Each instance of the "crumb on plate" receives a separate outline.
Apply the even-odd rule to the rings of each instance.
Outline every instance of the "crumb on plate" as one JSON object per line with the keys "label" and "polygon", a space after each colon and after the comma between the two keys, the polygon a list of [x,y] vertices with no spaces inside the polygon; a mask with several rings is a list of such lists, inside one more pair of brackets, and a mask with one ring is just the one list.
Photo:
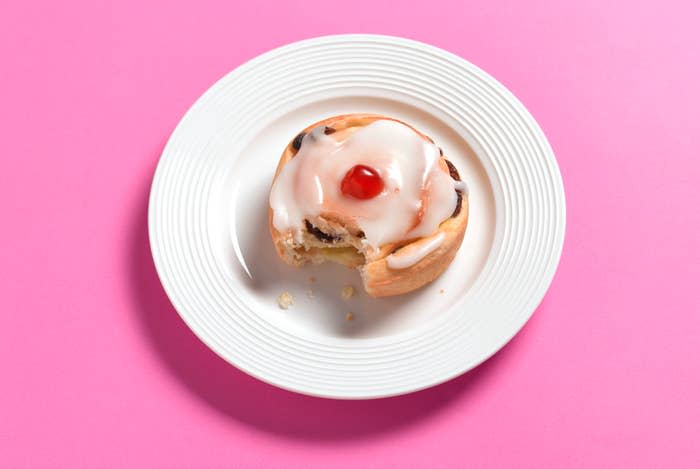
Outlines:
{"label": "crumb on plate", "polygon": [[289,292],[285,291],[278,296],[277,301],[280,308],[285,310],[289,308],[293,303],[294,301],[292,296]]}
{"label": "crumb on plate", "polygon": [[348,314],[347,312],[346,319],[348,321],[352,321],[354,318],[354,313],[350,312]]}
{"label": "crumb on plate", "polygon": [[308,282],[310,283],[314,283],[316,282],[316,278],[313,276],[312,276],[308,278]]}
{"label": "crumb on plate", "polygon": [[351,285],[346,285],[342,290],[341,295],[344,300],[347,300],[354,295],[355,291],[354,287]]}
{"label": "crumb on plate", "polygon": [[440,289],[440,294],[444,294],[445,292],[445,290],[444,289]]}

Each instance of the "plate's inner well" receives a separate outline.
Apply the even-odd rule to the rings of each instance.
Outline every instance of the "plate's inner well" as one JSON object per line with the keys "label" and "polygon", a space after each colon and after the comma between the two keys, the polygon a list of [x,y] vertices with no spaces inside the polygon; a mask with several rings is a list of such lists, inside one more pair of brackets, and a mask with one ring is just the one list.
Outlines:
{"label": "plate's inner well", "polygon": [[[485,170],[462,129],[456,128],[427,111],[394,100],[369,96],[350,96],[341,98],[320,99],[288,110],[273,121],[256,130],[247,142],[230,142],[231,148],[223,152],[230,159],[221,166],[229,168],[216,187],[208,209],[210,224],[209,234],[216,259],[232,283],[243,289],[239,293],[254,305],[257,313],[275,325],[298,335],[327,336],[337,338],[360,338],[386,336],[409,330],[435,320],[459,298],[464,298],[484,267],[493,243],[496,223],[494,193]],[[355,112],[371,112],[398,118],[414,126],[434,139],[457,168],[469,187],[469,222],[463,243],[455,259],[446,272],[431,284],[417,291],[397,297],[378,299],[371,298],[364,293],[358,272],[333,263],[297,268],[286,265],[275,254],[268,229],[268,198],[270,186],[279,157],[290,139],[309,124],[331,116]],[[287,311],[279,308],[276,297],[286,290],[294,297],[294,303]],[[347,285],[353,285],[355,294],[347,300],[342,297],[341,290]]]}

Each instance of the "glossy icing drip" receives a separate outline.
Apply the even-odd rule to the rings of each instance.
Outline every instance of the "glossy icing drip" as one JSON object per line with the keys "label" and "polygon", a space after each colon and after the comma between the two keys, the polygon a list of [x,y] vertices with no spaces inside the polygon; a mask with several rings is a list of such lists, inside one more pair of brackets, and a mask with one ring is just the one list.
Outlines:
{"label": "glossy icing drip", "polygon": [[396,254],[392,254],[387,257],[387,266],[392,269],[402,269],[407,268],[417,263],[440,246],[443,242],[446,234],[442,231],[437,234],[401,249]]}

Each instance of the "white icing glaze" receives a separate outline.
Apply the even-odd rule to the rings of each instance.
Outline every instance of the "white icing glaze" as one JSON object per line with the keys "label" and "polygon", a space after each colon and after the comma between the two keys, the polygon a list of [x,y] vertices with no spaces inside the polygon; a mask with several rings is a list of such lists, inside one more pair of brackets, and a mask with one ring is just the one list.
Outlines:
{"label": "white icing glaze", "polygon": [[455,190],[456,190],[463,193],[468,194],[468,187],[465,181],[454,181],[454,186]]}
{"label": "white icing glaze", "polygon": [[412,266],[439,247],[445,239],[445,233],[441,231],[437,234],[401,249],[396,254],[392,254],[387,257],[387,266],[392,269],[403,269]]}
{"label": "white icing glaze", "polygon": [[[325,214],[335,214],[344,219],[353,219],[365,234],[367,247],[375,249],[387,243],[428,236],[436,231],[440,223],[449,217],[456,207],[457,197],[452,178],[438,167],[439,151],[437,146],[424,140],[413,130],[404,124],[390,120],[378,120],[356,131],[340,142],[325,134],[322,127],[316,128],[305,137],[297,154],[282,169],[271,190],[270,205],[273,210],[273,226],[282,233],[291,231],[296,238],[304,227],[304,219]],[[374,168],[383,179],[385,189],[377,196],[368,200],[359,200],[341,194],[341,181],[349,169],[360,163]]]}

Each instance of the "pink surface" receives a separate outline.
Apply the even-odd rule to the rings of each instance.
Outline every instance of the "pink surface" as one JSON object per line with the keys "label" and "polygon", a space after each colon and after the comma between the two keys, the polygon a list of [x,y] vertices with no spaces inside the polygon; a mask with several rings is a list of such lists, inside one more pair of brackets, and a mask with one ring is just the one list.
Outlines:
{"label": "pink surface", "polygon": [[[381,467],[700,467],[700,270],[699,41],[700,8],[697,2],[514,2],[415,2],[414,6],[373,1],[241,5],[203,0],[184,7],[183,2],[3,2],[0,11],[0,198],[2,205],[0,308],[0,467]],[[548,135],[561,166],[568,202],[567,238],[558,274],[534,318],[506,348],[477,370],[431,390],[390,400],[345,402],[309,398],[273,388],[235,371],[197,341],[176,315],[158,283],[150,257],[146,232],[147,193],[155,164],[167,138],[185,110],[215,80],[244,61],[275,46],[308,37],[341,32],[371,32],[405,36],[431,43],[463,56],[501,80],[526,104]]]}

